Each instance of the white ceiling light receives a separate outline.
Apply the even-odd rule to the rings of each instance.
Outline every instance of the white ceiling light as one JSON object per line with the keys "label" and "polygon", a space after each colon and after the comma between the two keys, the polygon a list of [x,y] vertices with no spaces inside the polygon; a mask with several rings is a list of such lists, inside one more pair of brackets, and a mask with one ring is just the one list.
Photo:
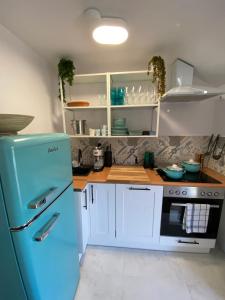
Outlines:
{"label": "white ceiling light", "polygon": [[85,13],[92,17],[95,21],[94,28],[92,32],[92,36],[94,40],[98,43],[108,45],[116,45],[124,43],[127,39],[128,37],[128,33],[127,26],[125,21],[119,18],[109,17],[101,17],[101,15],[98,10],[94,9],[88,9]]}

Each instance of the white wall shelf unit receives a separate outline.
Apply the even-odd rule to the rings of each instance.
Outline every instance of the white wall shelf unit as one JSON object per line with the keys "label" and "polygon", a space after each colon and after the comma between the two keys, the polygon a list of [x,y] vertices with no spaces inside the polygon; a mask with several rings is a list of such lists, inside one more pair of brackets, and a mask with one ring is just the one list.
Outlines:
{"label": "white wall shelf unit", "polygon": [[82,110],[98,109],[107,109],[107,106],[103,106],[99,105],[100,106],[91,106],[71,107],[65,106],[64,109],[67,110],[71,111]]}
{"label": "white wall shelf unit", "polygon": [[[119,72],[75,75],[73,87],[66,87],[66,102],[74,100],[84,100],[89,102],[89,106],[83,107],[68,107],[63,103],[62,94],[62,89],[61,92],[62,114],[64,132],[68,134],[73,138],[133,138],[141,137],[142,138],[157,137],[159,130],[160,99],[156,99],[155,94],[155,89],[150,77],[147,74],[147,70],[137,71]],[[110,92],[112,87],[124,87],[126,91],[124,105],[112,105],[111,102]],[[113,126],[113,120],[116,118],[125,118],[128,130],[131,131],[129,135],[112,135],[111,130]],[[71,125],[71,121],[80,119],[87,120],[87,131],[85,135],[76,135],[73,130]],[[108,126],[108,136],[88,136],[89,128],[99,129],[104,125]],[[135,131],[148,131],[150,135],[135,135],[131,133]]]}

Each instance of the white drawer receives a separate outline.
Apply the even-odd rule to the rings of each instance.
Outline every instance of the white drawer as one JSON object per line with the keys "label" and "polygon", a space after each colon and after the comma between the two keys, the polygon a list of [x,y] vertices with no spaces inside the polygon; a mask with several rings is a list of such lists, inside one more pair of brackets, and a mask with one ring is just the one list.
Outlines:
{"label": "white drawer", "polygon": [[216,240],[214,239],[203,239],[195,238],[177,237],[172,237],[160,236],[160,245],[166,246],[181,247],[185,247],[185,248],[189,247],[194,248],[214,248],[215,246]]}

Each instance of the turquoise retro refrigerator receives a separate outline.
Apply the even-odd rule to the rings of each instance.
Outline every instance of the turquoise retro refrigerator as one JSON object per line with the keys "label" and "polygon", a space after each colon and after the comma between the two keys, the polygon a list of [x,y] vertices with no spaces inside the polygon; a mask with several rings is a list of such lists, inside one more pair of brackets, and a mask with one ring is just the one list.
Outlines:
{"label": "turquoise retro refrigerator", "polygon": [[76,207],[73,196],[71,166],[70,145],[68,136],[61,134],[48,134],[44,135],[24,135],[0,137],[0,300],[73,300],[79,279],[79,271],[76,216]]}

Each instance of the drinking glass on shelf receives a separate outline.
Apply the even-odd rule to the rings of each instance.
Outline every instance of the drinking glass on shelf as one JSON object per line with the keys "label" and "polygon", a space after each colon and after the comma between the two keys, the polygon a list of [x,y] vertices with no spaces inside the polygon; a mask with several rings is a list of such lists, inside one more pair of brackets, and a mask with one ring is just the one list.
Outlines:
{"label": "drinking glass on shelf", "polygon": [[138,95],[136,103],[137,105],[141,105],[146,104],[146,94],[143,90],[142,86],[139,86]]}
{"label": "drinking glass on shelf", "polygon": [[157,104],[158,102],[156,88],[154,87],[152,91],[151,99],[151,103],[153,104]]}
{"label": "drinking glass on shelf", "polygon": [[117,89],[114,87],[112,87],[110,91],[111,100],[111,104],[114,105],[118,104],[117,103]]}
{"label": "drinking glass on shelf", "polygon": [[117,104],[119,105],[123,105],[124,103],[125,91],[125,87],[118,87],[117,92]]}
{"label": "drinking glass on shelf", "polygon": [[107,129],[107,125],[103,124],[102,127],[101,132],[102,136],[107,136],[107,131],[108,133]]}
{"label": "drinking glass on shelf", "polygon": [[129,96],[129,103],[127,104],[131,105],[135,105],[136,101],[136,97],[135,88],[134,85],[131,90],[131,92]]}
{"label": "drinking glass on shelf", "polygon": [[144,104],[147,104],[145,105],[150,104],[151,104],[151,94],[148,88],[147,88],[144,94],[145,94],[144,97]]}
{"label": "drinking glass on shelf", "polygon": [[104,94],[99,94],[98,97],[98,104],[99,106],[103,106],[106,105],[106,95]]}
{"label": "drinking glass on shelf", "polygon": [[128,105],[129,103],[129,99],[128,86],[126,86],[125,89],[124,102],[125,105]]}

